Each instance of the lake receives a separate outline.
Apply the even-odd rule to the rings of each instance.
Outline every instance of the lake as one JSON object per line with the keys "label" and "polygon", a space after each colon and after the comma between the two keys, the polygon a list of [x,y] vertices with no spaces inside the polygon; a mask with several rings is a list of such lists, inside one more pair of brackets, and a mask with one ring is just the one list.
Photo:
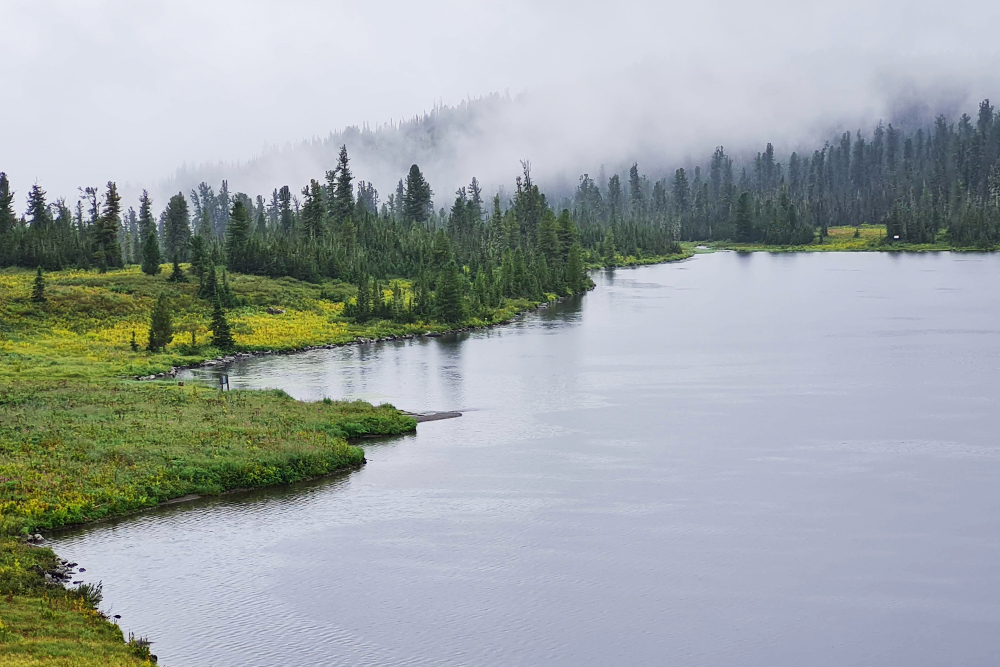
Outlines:
{"label": "lake", "polygon": [[993,665],[1000,660],[1000,451],[996,425],[1000,395],[1000,256],[977,254],[742,254],[721,252],[679,263],[595,274],[596,290],[505,327],[441,338],[365,345],[254,359],[228,369],[232,387],[280,387],[298,399],[359,398],[412,410],[461,410],[462,418],[420,424],[416,435],[364,444],[369,463],[361,470],[287,488],[199,500],[52,537],[55,550],[86,567],[85,581],[104,581],[104,609],[122,616],[121,627],[153,639],[153,650],[166,667],[344,665],[762,665]]}

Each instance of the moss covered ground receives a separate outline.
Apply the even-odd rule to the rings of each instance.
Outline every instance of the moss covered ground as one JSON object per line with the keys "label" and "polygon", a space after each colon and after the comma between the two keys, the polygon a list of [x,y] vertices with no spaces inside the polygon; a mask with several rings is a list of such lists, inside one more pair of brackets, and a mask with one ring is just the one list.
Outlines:
{"label": "moss covered ground", "polygon": [[[356,402],[298,402],[279,391],[219,391],[192,383],[130,381],[127,376],[150,374],[219,355],[208,343],[209,308],[196,295],[196,283],[167,283],[166,273],[150,278],[134,267],[106,273],[67,271],[46,274],[45,302],[31,301],[31,271],[0,270],[0,665],[148,665],[148,647],[137,641],[127,642],[115,624],[98,610],[93,590],[67,589],[44,576],[57,565],[53,552],[28,544],[26,534],[121,515],[192,493],[205,494],[294,482],[362,464],[365,453],[348,439],[366,435],[392,435],[414,430],[416,421],[392,407]],[[422,332],[446,327],[426,323],[357,325],[339,316],[352,288],[336,281],[315,285],[293,280],[232,275],[229,283],[242,305],[230,315],[238,345],[245,350],[286,350],[394,333]],[[170,297],[177,336],[163,354],[144,352],[150,310],[160,291]],[[266,312],[272,305],[286,311],[275,316]],[[140,350],[131,349],[133,332]]]}

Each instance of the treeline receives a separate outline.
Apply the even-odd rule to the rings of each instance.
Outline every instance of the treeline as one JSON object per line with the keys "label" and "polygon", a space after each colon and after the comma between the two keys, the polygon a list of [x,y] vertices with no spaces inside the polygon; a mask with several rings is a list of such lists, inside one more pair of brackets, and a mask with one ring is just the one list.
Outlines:
{"label": "treeline", "polygon": [[212,275],[209,302],[214,301],[215,266],[238,272],[319,282],[322,278],[337,278],[359,285],[357,301],[350,304],[348,314],[362,320],[378,317],[407,322],[434,319],[456,323],[471,317],[489,319],[510,299],[542,300],[546,294],[570,295],[591,285],[586,273],[587,257],[569,210],[557,215],[532,179],[527,164],[506,210],[497,194],[487,211],[477,179],[457,191],[452,210],[433,211],[431,187],[415,164],[383,204],[371,183],[354,182],[346,147],[341,148],[336,167],[293,194],[288,185],[274,190],[269,200],[240,193],[230,194],[225,181],[218,193],[205,183],[188,195],[174,194],[157,218],[148,193],[142,192],[138,213],[132,208],[123,213],[115,184],[109,182],[103,196],[94,188],[87,188],[73,210],[61,198],[49,204],[44,190],[36,184],[29,193],[27,214],[15,218],[8,178],[0,173],[0,266],[38,266],[50,270],[72,267],[95,268],[102,271],[137,263],[151,276],[160,272],[162,262],[174,262],[170,280],[187,280],[178,264],[188,262],[201,283]]}
{"label": "treeline", "polygon": [[950,244],[990,246],[1000,241],[1000,117],[986,99],[974,119],[966,113],[953,124],[940,115],[931,127],[905,130],[879,123],[869,135],[848,132],[808,154],[792,153],[784,164],[778,161],[771,144],[744,165],[736,166],[723,147],[717,148],[706,165],[677,169],[672,176],[654,180],[640,175],[635,164],[626,176],[599,177],[597,182],[585,173],[570,204],[588,242],[600,236],[602,227],[621,226],[629,230],[625,248],[643,247],[642,229],[672,229],[676,237],[689,241],[725,240],[785,245],[810,243],[823,240],[828,227],[885,224],[887,242],[930,243],[942,235]]}
{"label": "treeline", "polygon": [[0,173],[0,266],[109,269],[135,263],[154,274],[163,262],[190,262],[198,277],[209,275],[208,267],[276,277],[287,276],[314,282],[333,277],[359,285],[359,294],[349,313],[360,319],[375,317],[399,320],[489,318],[506,300],[575,292],[588,285],[586,265],[613,264],[622,256],[648,257],[680,252],[680,241],[726,240],[784,245],[822,243],[829,226],[886,225],[886,243],[946,241],[956,245],[994,246],[1000,239],[1000,119],[987,99],[975,119],[965,114],[955,124],[940,116],[930,128],[901,129],[879,123],[870,134],[847,133],[804,156],[794,152],[782,163],[771,144],[741,166],[719,146],[704,167],[678,168],[670,177],[650,179],[635,164],[623,175],[582,176],[573,196],[554,207],[539,189],[526,162],[510,199],[486,198],[477,178],[456,192],[450,207],[434,210],[432,187],[415,164],[383,200],[372,183],[354,179],[346,146],[341,146],[334,168],[300,188],[276,187],[268,197],[231,193],[225,180],[217,191],[204,182],[187,194],[177,192],[157,215],[147,193],[125,211],[113,181],[104,188],[83,188],[72,207],[64,198],[51,201],[37,183],[27,194],[26,214],[17,217],[7,176]]}

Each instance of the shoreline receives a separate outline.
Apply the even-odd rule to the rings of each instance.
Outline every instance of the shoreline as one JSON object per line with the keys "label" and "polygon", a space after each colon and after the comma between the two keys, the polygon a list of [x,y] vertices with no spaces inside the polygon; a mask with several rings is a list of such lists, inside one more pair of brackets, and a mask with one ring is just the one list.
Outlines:
{"label": "shoreline", "polygon": [[[374,338],[358,337],[351,341],[313,345],[285,350],[242,351],[203,360],[195,363],[172,367],[168,371],[142,376],[122,376],[121,379],[145,381],[174,378],[182,371],[223,366],[240,361],[268,356],[285,356],[320,350],[326,350],[357,345],[377,344],[387,342],[438,338],[451,334],[484,330],[511,324],[517,319],[536,311],[546,309],[552,305],[562,303],[570,299],[579,297],[594,289],[593,285],[587,289],[577,293],[556,298],[545,302],[541,302],[530,308],[517,312],[509,319],[481,325],[468,325],[452,329],[432,330],[419,334],[392,335]],[[669,260],[661,263],[671,263],[681,260]],[[632,265],[624,268],[632,268],[640,265]]]}
{"label": "shoreline", "polygon": [[[62,595],[66,600],[66,624],[87,622],[104,637],[100,645],[109,657],[113,654],[126,661],[141,660],[143,654],[137,650],[143,640],[130,637],[126,639],[114,619],[100,609],[100,584],[82,584],[75,588],[70,587],[73,571],[78,565],[60,557],[44,537],[114,521],[127,521],[135,516],[172,505],[179,505],[212,497],[272,489],[340,474],[351,474],[364,466],[367,461],[359,447],[362,461],[282,483],[268,481],[248,487],[243,486],[210,493],[186,493],[161,500],[155,504],[44,529],[32,528],[28,535],[12,533],[0,535],[0,557],[32,563],[28,588],[23,588],[11,598],[18,607],[30,608],[41,600]],[[583,295],[597,287],[592,283],[588,288],[579,292],[546,300],[514,313],[501,321],[428,330],[423,333],[384,336],[373,338],[357,336],[355,340],[307,346],[289,350],[261,350],[222,355],[146,376],[117,375],[118,380],[139,380],[132,386],[151,385],[141,381],[174,378],[183,370],[218,367],[241,360],[272,355],[287,355],[323,349],[406,340],[426,339],[508,325],[530,314]],[[461,417],[461,412],[435,412],[415,413],[397,411],[398,416],[413,420],[412,432],[418,423]],[[658,263],[670,263],[689,259],[695,252],[689,250],[681,254],[644,262],[628,262],[617,268],[631,268]],[[348,446],[364,437],[380,437],[375,435],[364,434],[358,437],[346,437]],[[31,629],[26,629],[25,639],[34,636]],[[147,645],[145,656],[156,658],[149,654]],[[116,375],[109,375],[106,380],[114,379]],[[91,382],[101,382],[97,377]]]}

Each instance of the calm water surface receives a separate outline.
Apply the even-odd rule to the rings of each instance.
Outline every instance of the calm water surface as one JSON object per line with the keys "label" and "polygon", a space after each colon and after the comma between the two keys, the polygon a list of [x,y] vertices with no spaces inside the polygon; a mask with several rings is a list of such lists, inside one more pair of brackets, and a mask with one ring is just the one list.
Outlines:
{"label": "calm water surface", "polygon": [[366,445],[368,464],[362,471],[292,488],[199,501],[55,537],[56,550],[87,567],[86,580],[105,582],[105,608],[122,615],[122,628],[149,635],[166,666],[401,665],[996,665],[1000,660],[1000,452],[996,419],[1000,389],[1000,255],[781,254],[718,253],[675,264],[597,275],[598,288],[583,298],[503,329],[451,338],[374,345],[255,360],[229,370],[234,387],[281,387],[299,399],[358,397],[414,410],[465,410],[463,418],[420,425],[417,435]]}

